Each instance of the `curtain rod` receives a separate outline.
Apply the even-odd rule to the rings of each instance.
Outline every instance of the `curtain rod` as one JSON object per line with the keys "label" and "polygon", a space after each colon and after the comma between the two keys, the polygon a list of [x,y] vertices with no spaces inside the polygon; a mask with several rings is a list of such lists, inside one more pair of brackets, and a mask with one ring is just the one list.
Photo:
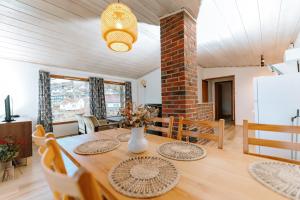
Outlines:
{"label": "curtain rod", "polygon": [[[87,81],[89,81],[89,79],[87,78],[78,77],[68,76],[60,75],[50,74],[50,78],[64,79],[69,80]],[[124,82],[120,82],[112,81],[104,80],[104,83],[110,84],[121,85],[125,85],[125,83]]]}

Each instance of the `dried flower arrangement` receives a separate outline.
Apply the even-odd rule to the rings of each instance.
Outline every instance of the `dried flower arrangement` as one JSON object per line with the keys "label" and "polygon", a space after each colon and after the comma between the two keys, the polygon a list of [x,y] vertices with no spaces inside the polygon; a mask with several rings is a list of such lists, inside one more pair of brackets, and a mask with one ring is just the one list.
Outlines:
{"label": "dried flower arrangement", "polygon": [[134,110],[133,109],[132,104],[129,102],[127,102],[125,108],[121,109],[120,110],[120,115],[124,117],[124,121],[123,122],[127,127],[131,127],[136,128],[145,126],[150,123],[151,123],[151,118],[156,117],[158,113],[158,109],[156,109],[152,107],[140,105]]}

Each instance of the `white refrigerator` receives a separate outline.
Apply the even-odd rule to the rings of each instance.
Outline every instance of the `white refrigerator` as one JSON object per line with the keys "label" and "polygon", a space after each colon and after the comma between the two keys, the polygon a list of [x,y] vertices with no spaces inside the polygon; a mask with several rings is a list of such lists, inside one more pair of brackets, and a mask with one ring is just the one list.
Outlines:
{"label": "white refrigerator", "polygon": [[[300,118],[295,118],[293,123],[291,118],[297,115],[297,109],[300,109],[300,73],[295,74],[289,74],[277,76],[267,77],[259,77],[254,80],[254,89],[255,121],[256,123],[265,124],[292,125],[300,125]],[[265,139],[280,140],[300,142],[300,134],[297,138],[295,134],[281,133],[258,131],[256,133],[256,137]],[[288,150],[284,150],[276,149],[265,147],[257,147],[256,150],[260,153],[270,155],[274,155],[286,158],[293,159],[300,159],[300,152],[296,152]]]}

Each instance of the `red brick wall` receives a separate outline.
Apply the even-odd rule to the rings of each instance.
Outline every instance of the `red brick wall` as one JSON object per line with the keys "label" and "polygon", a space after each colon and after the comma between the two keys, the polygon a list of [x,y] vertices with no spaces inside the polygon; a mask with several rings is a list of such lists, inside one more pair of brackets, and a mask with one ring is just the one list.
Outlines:
{"label": "red brick wall", "polygon": [[175,132],[177,129],[179,115],[180,116],[193,119],[197,118],[197,73],[196,54],[197,56],[196,47],[196,22],[184,12],[180,12],[171,16],[161,19],[160,23],[161,33],[161,70],[162,78],[161,76],[162,84],[162,111],[163,117],[171,116],[175,116]]}
{"label": "red brick wall", "polygon": [[[205,120],[209,121],[213,121],[215,120],[214,111],[214,104],[212,103],[200,103],[202,104],[198,104],[198,114],[197,119]],[[212,128],[203,126],[204,127],[198,127],[200,133],[213,133],[214,130]]]}
{"label": "red brick wall", "polygon": [[214,104],[212,103],[200,103],[202,104],[198,104],[198,114],[197,119],[213,121],[215,120],[214,113]]}

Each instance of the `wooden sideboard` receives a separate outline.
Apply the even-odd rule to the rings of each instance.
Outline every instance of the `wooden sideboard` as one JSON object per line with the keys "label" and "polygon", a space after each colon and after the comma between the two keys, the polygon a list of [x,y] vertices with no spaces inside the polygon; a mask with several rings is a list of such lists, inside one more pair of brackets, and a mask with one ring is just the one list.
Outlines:
{"label": "wooden sideboard", "polygon": [[32,131],[32,121],[28,119],[22,118],[15,118],[16,121],[8,122],[4,122],[0,121],[0,138],[2,139],[7,136],[12,136],[16,141],[16,142],[20,143],[20,150],[18,158],[26,158],[32,156],[32,135],[31,137]]}

